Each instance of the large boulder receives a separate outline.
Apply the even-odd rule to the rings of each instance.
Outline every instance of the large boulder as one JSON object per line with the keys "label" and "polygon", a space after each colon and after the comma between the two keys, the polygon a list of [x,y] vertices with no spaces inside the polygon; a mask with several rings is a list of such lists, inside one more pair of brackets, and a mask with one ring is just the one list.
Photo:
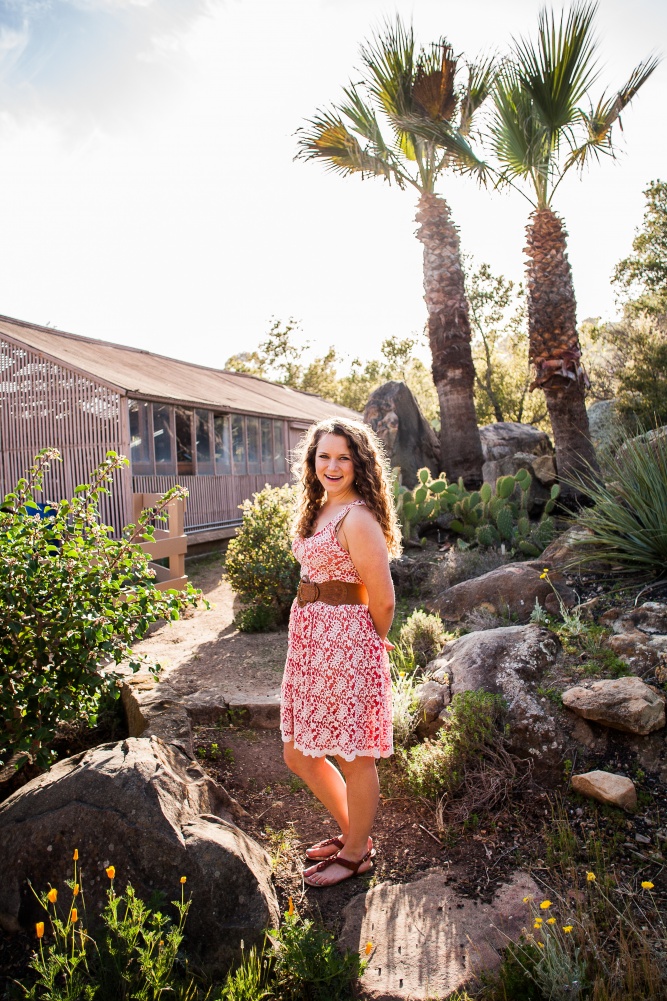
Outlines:
{"label": "large boulder", "polygon": [[606,640],[606,645],[625,661],[634,671],[643,674],[659,668],[664,671],[667,666],[667,604],[655,602],[646,602],[641,606],[627,610],[617,608],[609,610],[600,617],[601,624],[612,626],[613,635]]}
{"label": "large boulder", "polygon": [[610,449],[618,439],[623,426],[617,412],[614,399],[596,401],[587,408],[590,437],[595,449]]}
{"label": "large boulder", "polygon": [[429,611],[440,614],[444,621],[459,622],[475,609],[481,608],[497,615],[506,615],[520,623],[528,622],[536,602],[552,614],[559,614],[561,601],[565,607],[572,607],[576,602],[576,595],[557,572],[550,574],[548,579],[542,576],[544,567],[549,565],[541,561],[531,561],[505,564],[481,576],[464,581],[451,587],[437,595],[427,603]]}
{"label": "large boulder", "polygon": [[532,425],[515,422],[495,422],[479,428],[483,452],[485,462],[496,461],[521,452],[536,455],[553,455],[553,447],[547,434]]}
{"label": "large boulder", "polygon": [[665,726],[665,696],[634,675],[613,680],[609,679],[594,682],[587,687],[576,686],[565,691],[562,696],[563,705],[581,717],[623,732],[646,735]]}
{"label": "large boulder", "polygon": [[414,882],[399,884],[382,883],[355,897],[345,908],[341,944],[348,949],[363,953],[366,942],[372,942],[373,949],[361,981],[364,997],[378,1001],[403,998],[415,1001],[445,997],[462,988],[483,971],[497,969],[508,941],[517,939],[531,916],[524,898],[539,898],[539,889],[528,873],[518,872],[499,888],[489,904],[458,893],[453,883],[454,871],[434,870]]}
{"label": "large boulder", "polygon": [[417,470],[426,466],[434,476],[438,475],[441,467],[439,442],[436,433],[423,415],[414,396],[406,384],[400,381],[389,381],[374,391],[368,401],[363,416],[364,421],[370,425],[383,442],[391,467],[400,467],[403,485],[410,488],[417,482]]}
{"label": "large boulder", "polygon": [[516,474],[520,469],[526,469],[530,472],[532,480],[527,500],[528,513],[537,514],[542,510],[550,496],[550,489],[557,480],[557,475],[553,447],[546,433],[531,425],[514,422],[497,422],[480,428],[484,460],[482,470],[483,480],[493,485],[499,477]]}
{"label": "large boulder", "polygon": [[555,720],[538,697],[536,689],[543,675],[556,660],[560,647],[557,637],[550,630],[533,625],[506,627],[469,633],[447,643],[439,657],[426,667],[430,679],[418,689],[422,730],[425,735],[435,732],[446,721],[446,708],[454,695],[461,692],[480,689],[502,695],[508,706],[511,750],[523,757],[530,756],[537,764],[550,766],[559,759],[562,749],[562,739]]}
{"label": "large boulder", "polygon": [[101,746],[60,762],[13,794],[0,807],[0,923],[7,931],[30,926],[42,916],[29,884],[43,892],[51,883],[67,902],[70,896],[64,881],[71,877],[73,849],[78,849],[87,905],[86,923],[93,928],[108,882],[104,867],[114,865],[119,889],[130,882],[140,898],[147,900],[156,892],[171,901],[180,891],[180,877],[185,875],[192,904],[186,927],[190,952],[211,973],[223,971],[239,954],[242,939],[247,945],[263,940],[264,929],[278,919],[278,907],[271,881],[271,863],[265,852],[231,821],[226,793],[200,767],[174,746],[155,738],[133,738]]}

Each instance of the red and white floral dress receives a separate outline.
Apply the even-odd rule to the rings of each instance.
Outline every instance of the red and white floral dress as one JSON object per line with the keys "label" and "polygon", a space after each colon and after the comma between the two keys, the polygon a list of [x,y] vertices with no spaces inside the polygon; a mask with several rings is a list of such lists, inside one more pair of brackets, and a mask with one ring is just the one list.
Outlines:
{"label": "red and white floral dress", "polygon": [[[331,605],[318,601],[299,606],[295,599],[290,614],[288,652],[282,685],[281,726],[283,741],[293,741],[296,748],[307,756],[337,755],[349,761],[358,756],[386,757],[393,753],[391,683],[388,655],[365,605]],[[355,501],[344,509],[320,531],[308,538],[296,537],[291,548],[301,565],[301,575],[316,583],[332,580],[362,583],[350,556],[339,543],[336,530],[352,506],[364,502]]]}

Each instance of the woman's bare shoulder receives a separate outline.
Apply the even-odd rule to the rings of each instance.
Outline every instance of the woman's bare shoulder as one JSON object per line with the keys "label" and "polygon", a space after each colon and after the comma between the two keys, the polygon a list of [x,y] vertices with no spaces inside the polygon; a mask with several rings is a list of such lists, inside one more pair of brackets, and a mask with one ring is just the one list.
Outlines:
{"label": "woman's bare shoulder", "polygon": [[344,520],[344,526],[353,532],[362,531],[367,531],[374,526],[380,531],[380,525],[374,513],[364,504],[355,504],[349,511]]}

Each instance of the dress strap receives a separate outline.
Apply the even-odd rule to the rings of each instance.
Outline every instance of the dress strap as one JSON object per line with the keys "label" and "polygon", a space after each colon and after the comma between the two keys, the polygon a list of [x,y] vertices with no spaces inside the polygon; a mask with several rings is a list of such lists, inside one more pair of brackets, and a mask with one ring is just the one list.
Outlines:
{"label": "dress strap", "polygon": [[343,521],[353,506],[362,505],[366,505],[363,500],[359,499],[349,504],[329,523],[335,526],[335,530],[337,531]]}

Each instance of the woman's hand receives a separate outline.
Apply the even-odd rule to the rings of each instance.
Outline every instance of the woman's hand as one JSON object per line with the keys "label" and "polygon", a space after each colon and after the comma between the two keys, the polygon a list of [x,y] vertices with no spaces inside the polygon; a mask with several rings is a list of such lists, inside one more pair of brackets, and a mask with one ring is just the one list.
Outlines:
{"label": "woman's hand", "polygon": [[390,651],[394,650],[396,646],[385,638],[383,642],[384,644],[385,650]]}

